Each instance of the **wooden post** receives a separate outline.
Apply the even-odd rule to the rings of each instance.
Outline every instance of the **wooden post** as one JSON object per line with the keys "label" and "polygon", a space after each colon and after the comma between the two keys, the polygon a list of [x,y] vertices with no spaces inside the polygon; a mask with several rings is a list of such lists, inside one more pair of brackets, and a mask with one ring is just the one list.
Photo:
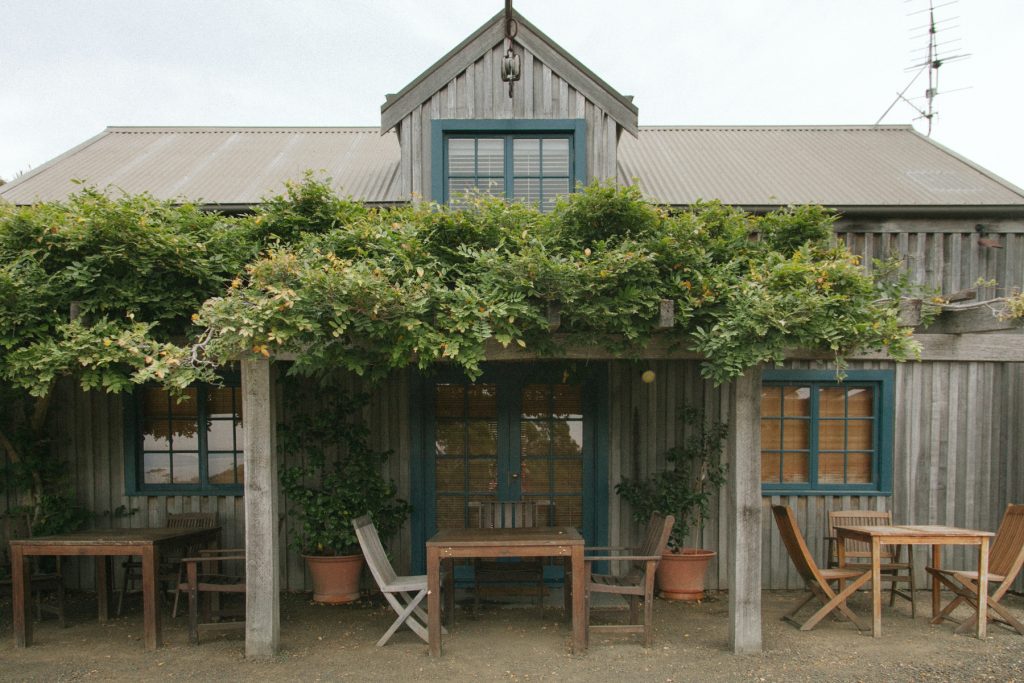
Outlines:
{"label": "wooden post", "polygon": [[277,653],[280,636],[280,606],[279,601],[280,579],[278,518],[278,467],[276,451],[276,421],[271,366],[267,359],[241,361],[241,387],[243,398],[245,465],[244,469],[245,487],[246,617],[246,656],[250,658],[270,657]]}
{"label": "wooden post", "polygon": [[659,319],[658,328],[671,328],[674,324],[675,308],[673,299],[662,299],[659,303]]}
{"label": "wooden post", "polygon": [[732,382],[730,394],[728,454],[729,463],[727,489],[728,559],[729,613],[730,617],[730,647],[735,654],[761,653],[762,647],[761,605],[761,504],[760,481],[760,414],[761,370],[758,366]]}

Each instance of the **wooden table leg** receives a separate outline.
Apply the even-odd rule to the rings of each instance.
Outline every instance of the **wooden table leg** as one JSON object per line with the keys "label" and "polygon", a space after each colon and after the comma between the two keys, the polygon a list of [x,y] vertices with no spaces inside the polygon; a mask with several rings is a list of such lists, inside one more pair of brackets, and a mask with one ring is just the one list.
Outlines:
{"label": "wooden table leg", "polygon": [[[936,623],[934,621],[941,611],[940,599],[941,601],[941,584],[937,576],[933,574],[931,579],[932,623]],[[937,544],[932,544],[932,567],[937,568],[941,568],[941,558],[942,546]]]}
{"label": "wooden table leg", "polygon": [[563,571],[563,603],[564,613],[566,617],[571,619],[572,613],[572,572],[571,557],[562,557]]}
{"label": "wooden table leg", "polygon": [[871,542],[871,560],[872,582],[872,607],[873,615],[872,632],[874,638],[881,638],[881,585],[880,562],[880,539],[877,537],[872,537]]}
{"label": "wooden table leg", "polygon": [[143,548],[142,559],[142,584],[144,615],[144,637],[147,650],[156,650],[161,644],[161,622],[157,591],[158,578],[157,573],[159,551],[153,544]]}
{"label": "wooden table leg", "polygon": [[571,547],[571,565],[572,579],[571,583],[572,599],[572,627],[573,631],[572,644],[572,654],[582,654],[586,648],[586,626],[584,572],[584,545],[578,544]]}
{"label": "wooden table leg", "polygon": [[427,575],[428,591],[427,600],[428,622],[428,639],[430,656],[437,657],[441,655],[441,616],[440,555],[439,548],[427,545]]}
{"label": "wooden table leg", "polygon": [[188,627],[189,643],[192,645],[198,645],[198,615],[199,609],[198,602],[199,598],[198,593],[198,562],[187,562],[186,565],[188,589]]}
{"label": "wooden table leg", "polygon": [[110,598],[111,558],[108,556],[95,556],[96,581],[98,612],[98,622],[105,623],[109,620],[110,604]]}
{"label": "wooden table leg", "polygon": [[443,614],[443,621],[444,625],[450,628],[454,623],[454,619],[455,599],[454,601],[455,585],[454,577],[455,569],[455,563],[453,558],[448,558],[444,563],[445,584],[443,589],[443,593],[445,598],[445,606]]}
{"label": "wooden table leg", "polygon": [[978,618],[977,631],[977,637],[980,639],[985,639],[987,634],[987,613],[989,552],[989,539],[983,536],[980,540],[978,551],[978,603],[977,614]]}
{"label": "wooden table leg", "polygon": [[28,558],[24,556],[21,547],[12,544],[11,551],[13,626],[15,643],[15,647],[22,648],[30,646],[32,642],[32,619],[29,613],[29,602],[28,598],[31,594],[31,588],[29,584],[30,570],[28,564]]}

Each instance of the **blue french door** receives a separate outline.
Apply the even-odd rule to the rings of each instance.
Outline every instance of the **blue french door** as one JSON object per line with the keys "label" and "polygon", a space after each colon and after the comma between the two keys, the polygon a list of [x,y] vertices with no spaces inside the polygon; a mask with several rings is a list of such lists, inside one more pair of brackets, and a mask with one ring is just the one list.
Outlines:
{"label": "blue french door", "polygon": [[507,363],[486,365],[483,375],[473,382],[452,369],[421,378],[413,408],[414,449],[412,454],[413,512],[413,566],[423,570],[425,541],[439,529],[475,527],[479,524],[479,503],[487,501],[521,501],[538,503],[539,524],[577,527],[591,545],[605,540],[607,523],[606,367],[602,364],[579,365]]}

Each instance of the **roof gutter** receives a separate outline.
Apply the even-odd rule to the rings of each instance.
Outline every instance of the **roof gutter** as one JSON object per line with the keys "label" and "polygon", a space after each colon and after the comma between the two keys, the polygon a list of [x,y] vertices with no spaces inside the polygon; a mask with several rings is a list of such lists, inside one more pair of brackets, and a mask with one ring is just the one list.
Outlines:
{"label": "roof gutter", "polygon": [[[1012,204],[1008,205],[873,205],[833,205],[828,207],[847,217],[880,218],[884,217],[951,218],[969,217],[1002,218],[1024,218],[1024,204]],[[755,214],[763,214],[785,208],[785,205],[767,205],[735,204],[722,202]],[[672,208],[685,209],[691,206],[687,204],[671,204]]]}

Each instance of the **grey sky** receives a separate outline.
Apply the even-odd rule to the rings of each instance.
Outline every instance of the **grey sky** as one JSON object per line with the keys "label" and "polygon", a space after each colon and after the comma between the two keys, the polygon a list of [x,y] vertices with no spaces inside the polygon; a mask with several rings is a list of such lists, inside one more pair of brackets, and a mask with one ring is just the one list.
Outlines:
{"label": "grey sky", "polygon": [[[8,180],[114,125],[377,125],[384,95],[400,89],[500,9],[503,0],[245,0],[130,0],[0,0],[0,176]],[[515,0],[516,9],[620,92],[635,96],[641,124],[871,124],[910,80],[911,50],[925,46],[924,38],[911,40],[911,27],[924,25],[926,15],[906,16],[927,6],[926,0],[619,0]],[[939,97],[933,139],[1018,185],[1024,185],[1024,150],[1020,125],[1024,112],[1019,46],[1024,24],[1022,0],[964,0],[936,11],[939,17],[960,17],[943,36],[962,40],[955,47],[974,56],[941,67],[942,89],[971,88]],[[898,104],[884,123],[908,123],[916,115],[907,105]],[[907,95],[921,96],[926,85],[923,76]]]}

